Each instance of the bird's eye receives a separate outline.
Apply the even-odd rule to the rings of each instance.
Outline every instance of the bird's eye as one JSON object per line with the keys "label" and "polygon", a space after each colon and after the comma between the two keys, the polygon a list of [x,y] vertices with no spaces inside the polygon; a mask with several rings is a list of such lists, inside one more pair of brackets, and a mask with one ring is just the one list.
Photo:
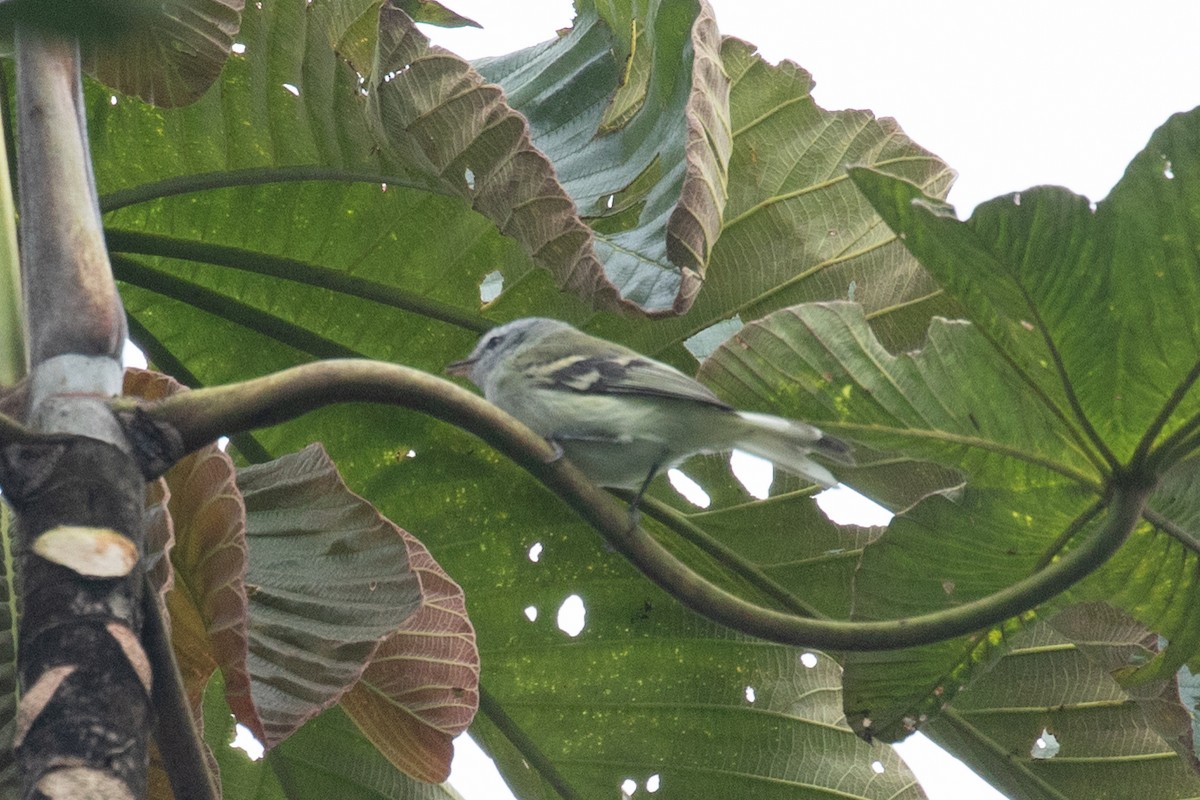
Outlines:
{"label": "bird's eye", "polygon": [[494,336],[487,341],[485,345],[485,350],[492,350],[499,346],[503,340],[503,336]]}

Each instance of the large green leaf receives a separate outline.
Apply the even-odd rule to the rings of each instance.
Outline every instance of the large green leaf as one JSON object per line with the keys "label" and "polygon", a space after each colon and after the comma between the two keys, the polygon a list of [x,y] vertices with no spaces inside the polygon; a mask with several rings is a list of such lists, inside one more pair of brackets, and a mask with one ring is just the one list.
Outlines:
{"label": "large green leaf", "polygon": [[[949,170],[894,127],[863,112],[826,113],[812,102],[809,77],[792,64],[771,67],[740,41],[722,42],[720,60],[731,80],[729,113],[734,135],[728,174],[700,178],[726,181],[734,219],[712,247],[704,288],[686,318],[647,322],[596,312],[556,291],[554,278],[525,253],[544,231],[505,237],[496,229],[501,206],[479,214],[478,189],[490,173],[463,160],[486,158],[513,117],[494,105],[502,130],[487,128],[466,149],[420,125],[438,118],[440,131],[481,122],[436,102],[417,117],[401,89],[465,87],[466,96],[489,102],[448,55],[424,50],[408,34],[380,40],[365,51],[414,62],[374,89],[399,92],[364,102],[357,77],[330,48],[331,37],[345,47],[372,4],[350,3],[339,27],[321,17],[329,3],[305,13],[292,3],[268,2],[247,11],[240,37],[246,45],[210,93],[186,110],[158,110],[91,88],[89,102],[107,230],[135,336],[159,365],[192,382],[210,384],[254,376],[316,356],[362,354],[437,370],[469,350],[475,331],[490,324],[480,313],[478,283],[494,269],[506,275],[506,292],[485,310],[493,318],[535,312],[583,320],[593,329],[688,366],[685,338],[741,311],[747,319],[805,299],[854,296],[870,302],[875,321],[898,343],[916,324],[885,303],[886,287],[900,289],[914,320],[939,302],[936,289],[851,188],[841,166],[849,160],[876,164],[940,193],[949,186]],[[528,479],[477,442],[425,418],[382,408],[330,409],[256,435],[266,454],[289,452],[317,439],[325,443],[351,487],[419,536],[464,589],[484,660],[485,716],[478,724],[494,754],[520,748],[543,780],[560,778],[584,796],[612,792],[633,766],[702,797],[738,780],[798,781],[789,764],[823,742],[822,759],[860,771],[880,759],[896,792],[918,793],[886,748],[864,749],[841,724],[841,701],[831,685],[812,714],[757,710],[744,698],[748,680],[783,704],[802,672],[791,649],[744,642],[682,610],[609,552]],[[680,508],[654,531],[685,560],[732,591],[779,607],[804,606],[805,588],[822,592],[807,607],[823,615],[849,612],[852,565],[870,533],[838,531],[818,515],[805,486],[780,478],[774,499],[761,504],[730,483],[727,468],[712,459],[687,466],[714,485],[715,508],[693,515],[660,485],[653,492]],[[644,156],[660,144],[662,175],[687,175],[689,167],[664,160],[689,131],[666,111],[698,77],[680,68],[704,13],[692,2],[662,2],[651,24],[639,14],[640,46],[673,85],[665,107],[631,89],[593,113],[615,127],[594,142],[580,133],[581,146],[604,148],[621,139]],[[552,614],[572,591],[584,598],[590,626],[577,642],[553,628]],[[566,187],[582,177],[587,158],[574,147],[548,155]],[[786,743],[770,761],[757,758],[755,725],[766,718]],[[614,196],[614,209],[641,191],[666,210],[669,193],[647,181]],[[731,741],[722,745],[692,720],[730,724]],[[609,37],[602,22],[588,17],[578,37]],[[679,691],[714,700],[694,707],[679,703]],[[548,554],[535,566],[526,553],[539,540]],[[836,787],[842,777],[829,771],[813,782]],[[776,397],[755,405],[791,413]],[[532,624],[522,611],[532,604],[542,615]],[[729,553],[741,558],[732,570],[719,566]],[[551,141],[534,122],[535,144]],[[511,777],[525,768],[505,759]]]}
{"label": "large green leaf", "polygon": [[1152,655],[1157,637],[1124,615],[1099,603],[1072,607],[1014,636],[1007,653],[953,702],[949,710],[931,722],[926,731],[943,745],[970,756],[972,763],[994,786],[1020,800],[1057,800],[1061,798],[1192,797],[1200,790],[1200,778],[1194,772],[1190,720],[1179,702],[1178,688],[1172,680],[1131,693],[1113,680],[1113,674]]}
{"label": "large green leaf", "polygon": [[[952,609],[965,602],[985,597],[1030,574],[1059,531],[1067,530],[1082,514],[1088,495],[1055,488],[1020,492],[967,489],[956,501],[935,495],[897,518],[874,546],[867,548],[856,576],[855,617],[861,619],[896,619],[931,611]],[[845,684],[847,713],[856,730],[891,741],[903,738],[917,726],[914,721],[932,717],[987,667],[1020,623],[1014,622],[978,633],[908,650],[847,654]]]}
{"label": "large green leaf", "polygon": [[[855,740],[838,707],[840,667],[826,655],[728,638],[725,642],[705,641],[715,633],[708,625],[693,626],[695,639],[679,635],[677,612],[657,597],[634,608],[628,621],[617,617],[633,604],[605,613],[620,601],[593,593],[588,616],[603,615],[572,649],[561,646],[563,634],[546,630],[542,647],[533,648],[531,636],[511,658],[485,653],[489,660],[503,659],[504,670],[491,682],[498,696],[506,697],[503,714],[484,703],[481,723],[474,728],[521,798],[589,797],[616,794],[623,780],[632,779],[641,790],[654,776],[667,796],[695,797],[818,798],[834,793],[847,798],[919,798],[925,796],[902,761],[889,747]],[[624,627],[633,627],[643,638],[636,647],[614,648]],[[613,689],[600,699],[593,696],[598,679]],[[664,659],[673,666],[667,673],[659,665]],[[547,703],[554,713],[536,712]]]}
{"label": "large green leaf", "polygon": [[[877,449],[917,458],[937,458],[961,471],[967,486],[951,496],[933,496],[895,519],[886,534],[865,549],[855,580],[854,611],[862,619],[891,619],[945,609],[986,596],[1030,574],[1058,550],[1067,536],[1087,536],[1099,526],[1102,474],[1091,451],[1079,441],[1047,392],[1034,391],[1012,360],[997,359],[995,345],[970,324],[939,321],[932,325],[923,351],[892,357],[875,339],[858,308],[847,303],[799,306],[746,327],[710,359],[702,372],[723,394],[747,405],[777,396],[791,414],[829,420],[825,424]],[[846,704],[852,723],[866,734],[892,739],[904,736],[926,718],[934,716],[993,661],[1020,626],[1016,622],[981,634],[900,652],[846,656]],[[1176,528],[1191,521],[1194,503],[1178,500],[1190,484],[1190,475],[1182,471],[1153,503],[1162,518],[1140,527],[1112,561],[1073,593],[1080,597],[1104,597],[1123,606],[1170,638],[1195,647],[1190,625],[1195,597],[1196,556]]]}
{"label": "large green leaf", "polygon": [[[854,177],[910,248],[941,279],[976,324],[935,322],[920,353],[891,357],[858,313],[840,306],[807,306],[779,313],[740,332],[703,370],[726,394],[744,404],[776,402],[878,450],[953,466],[964,476],[965,492],[930,499],[896,519],[886,534],[866,550],[855,583],[854,613],[863,618],[891,618],[947,608],[989,594],[1038,568],[1100,524],[1105,482],[1121,460],[1145,458],[1168,475],[1143,524],[1108,565],[1072,593],[1077,597],[1105,597],[1169,639],[1168,656],[1152,675],[1165,675],[1199,650],[1193,624],[1196,601],[1195,502],[1188,493],[1194,476],[1186,461],[1197,425],[1195,319],[1185,308],[1199,288],[1196,252],[1178,245],[1193,221],[1200,112],[1173,117],[1132,164],[1111,197],[1096,207],[1062,190],[1042,189],[983,205],[965,224],[908,182],[862,169]],[[1011,624],[977,636],[904,652],[847,658],[847,704],[867,732],[896,738],[947,702],[1001,652],[1020,625]],[[1098,326],[1094,314],[1105,309],[1128,311]]]}
{"label": "large green leaf", "polygon": [[[697,362],[683,347],[684,340],[732,318],[753,320],[775,310],[806,301],[850,298],[863,304],[884,341],[893,348],[913,346],[921,340],[930,315],[955,308],[848,181],[846,164],[867,164],[914,182],[935,196],[947,192],[954,174],[937,158],[908,139],[892,119],[878,120],[865,111],[828,111],[817,106],[811,95],[813,80],[809,74],[787,60],[774,67],[744,42],[726,37],[721,46],[722,65],[730,80],[729,117],[733,139],[727,178],[728,193],[721,233],[713,249],[704,288],[686,316],[650,321],[592,315],[552,294],[552,286],[527,273],[510,277],[505,293],[493,305],[497,314],[505,317],[547,312],[585,324],[593,332],[628,344],[691,371]],[[538,132],[537,109],[528,110],[520,93],[524,71],[501,77],[519,109],[533,113],[532,124]],[[556,165],[565,160],[587,173],[587,159],[576,156],[568,141],[562,148],[546,147]]]}
{"label": "large green leaf", "polygon": [[[692,796],[725,796],[713,786],[724,781],[781,780],[795,792],[784,752],[796,759],[817,737],[829,745],[822,757],[868,767],[876,757],[887,762],[886,750],[866,751],[803,714],[768,714],[784,745],[776,762],[758,758],[750,732],[764,717],[745,697],[746,686],[753,686],[760,700],[768,690],[778,703],[797,702],[805,695],[792,684],[807,672],[795,662],[801,654],[789,648],[730,639],[729,633],[697,619],[643,580],[528,480],[485,448],[459,435],[444,435],[426,447],[415,442],[415,455],[393,464],[353,469],[367,481],[363,491],[395,514],[403,509],[410,527],[432,543],[441,563],[467,588],[468,608],[478,633],[487,699],[473,728],[513,781],[554,784],[585,797],[609,792],[628,776],[642,783],[654,774]],[[817,562],[837,539],[831,536],[805,547],[803,521],[795,521],[763,533],[755,545],[766,551],[769,537],[788,536],[796,542],[790,553],[807,550]],[[575,639],[558,629],[554,617],[569,595],[578,593],[586,610],[586,628]],[[821,720],[841,718],[835,690],[819,694]],[[770,576],[781,582],[807,574],[801,565],[780,563]],[[813,564],[808,575],[839,568],[848,580],[848,560]],[[262,437],[272,445],[304,432],[277,430]],[[711,730],[728,729],[728,739],[714,739]],[[420,492],[410,489],[420,477]]]}
{"label": "large green leaf", "polygon": [[1072,436],[1057,409],[1049,405],[997,356],[988,341],[968,323],[938,319],[929,327],[924,349],[894,356],[877,340],[857,303],[806,304],[776,313],[743,329],[704,364],[700,376],[734,404],[743,407],[773,407],[789,416],[810,420],[872,448],[934,460],[968,474],[973,485],[1032,487],[1070,484],[1098,486],[1101,475],[1082,443]]}
{"label": "large green leaf", "polygon": [[1084,433],[1094,427],[1096,439],[1119,460],[1127,460],[1149,430],[1160,441],[1200,413],[1200,394],[1189,391],[1199,374],[1200,324],[1193,310],[1200,299],[1199,257],[1191,242],[1200,217],[1200,110],[1172,116],[1135,158],[1108,198],[1092,207],[1086,199],[1059,188],[1038,188],[980,205],[967,223],[955,220],[949,210],[908,183],[865,170],[854,170],[854,180],[893,228],[903,233],[905,244],[960,302],[1029,380]]}
{"label": "large green leaf", "polygon": [[[531,204],[523,211],[498,206],[495,199],[554,194],[549,165],[522,142],[521,122],[463,61],[430,50],[399,12],[389,12],[391,58],[414,58],[434,72],[420,72],[435,85],[455,79],[415,121],[397,118],[408,96],[424,93],[426,84],[396,79],[379,83],[381,110],[363,96],[355,73],[330,49],[328,19],[317,10],[308,14],[303,3],[280,1],[247,10],[241,33],[246,52],[232,59],[219,84],[199,102],[179,110],[155,110],[92,86],[88,96],[97,174],[112,250],[144,256],[138,262],[117,258],[119,277],[170,293],[156,272],[134,269],[140,264],[162,269],[161,255],[184,260],[167,268],[194,281],[205,281],[221,296],[251,301],[277,296],[278,277],[330,286],[325,266],[337,269],[344,280],[333,304],[326,290],[309,308],[268,304],[268,308],[317,329],[378,312],[390,316],[389,329],[417,334],[433,318],[480,330],[477,285],[487,271],[511,261],[554,260],[586,239],[586,227],[569,213],[550,218],[547,204]],[[449,148],[419,125],[421,121],[448,129],[473,126],[478,135]],[[471,87],[482,100],[474,111],[450,102]],[[496,214],[511,240],[471,206]],[[468,168],[478,179],[473,191],[463,177]],[[432,228],[446,232],[442,237],[419,236]],[[198,303],[195,290],[174,289]],[[236,269],[269,273],[269,280]],[[323,320],[310,315],[324,308]]]}

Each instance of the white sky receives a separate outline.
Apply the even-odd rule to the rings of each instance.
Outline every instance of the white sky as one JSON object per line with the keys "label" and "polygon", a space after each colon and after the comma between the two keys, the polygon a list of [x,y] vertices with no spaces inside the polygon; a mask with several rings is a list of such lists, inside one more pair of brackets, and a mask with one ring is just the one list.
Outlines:
{"label": "white sky", "polygon": [[[1016,0],[1003,4],[935,0],[913,3],[879,0],[785,2],[781,0],[711,0],[721,32],[752,41],[769,60],[791,59],[815,75],[815,100],[827,109],[864,108],[896,119],[913,139],[942,157],[960,174],[950,198],[964,218],[981,200],[1040,184],[1061,184],[1096,201],[1104,197],[1151,134],[1170,114],[1200,105],[1200,72],[1191,34],[1200,29],[1200,2],[1155,0],[1107,5],[1072,0]],[[524,0],[520,4],[480,0],[443,0],[447,5],[482,24],[486,30],[426,30],[436,42],[468,58],[505,53],[552,37],[556,29],[569,26],[573,15],[569,0]],[[932,800],[992,800],[1003,797],[928,743],[913,737],[900,748]],[[486,756],[481,761],[459,762],[452,781],[469,800],[503,800],[512,796],[500,788],[468,786],[467,778],[483,773]]]}

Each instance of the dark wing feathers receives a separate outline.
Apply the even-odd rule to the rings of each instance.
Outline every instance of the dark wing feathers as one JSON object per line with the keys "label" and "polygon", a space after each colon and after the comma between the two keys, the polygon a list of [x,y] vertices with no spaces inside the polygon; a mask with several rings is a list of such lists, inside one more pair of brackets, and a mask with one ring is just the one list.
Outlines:
{"label": "dark wing feathers", "polygon": [[582,357],[565,348],[556,362],[549,365],[542,383],[548,387],[565,388],[584,393],[642,395],[692,401],[728,410],[733,409],[704,386],[676,369],[643,356],[629,349],[603,341],[604,352]]}

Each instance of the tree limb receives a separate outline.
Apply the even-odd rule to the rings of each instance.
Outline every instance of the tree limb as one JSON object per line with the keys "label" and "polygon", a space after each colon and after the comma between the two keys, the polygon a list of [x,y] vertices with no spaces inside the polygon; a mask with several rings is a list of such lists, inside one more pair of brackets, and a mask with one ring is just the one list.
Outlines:
{"label": "tree limb", "polygon": [[15,37],[19,147],[21,266],[25,318],[28,322],[29,380],[20,424],[7,417],[0,422],[0,485],[16,513],[21,617],[16,649],[21,690],[13,742],[26,797],[124,799],[144,796],[153,674],[141,641],[141,566],[144,481],[106,402],[120,392],[125,323],[102,236],[84,118],[78,44],[72,37],[44,33],[18,23]]}
{"label": "tree limb", "polygon": [[337,360],[307,364],[243,383],[177,394],[153,404],[138,406],[126,399],[117,405],[124,418],[140,413],[176,439],[187,452],[225,435],[281,422],[333,403],[366,401],[392,404],[427,413],[477,435],[516,462],[553,491],[655,583],[692,610],[736,630],[768,640],[791,645],[841,651],[889,650],[931,643],[985,628],[1031,609],[1062,592],[1103,564],[1120,547],[1138,520],[1154,482],[1140,475],[1114,475],[1107,519],[1101,529],[1046,568],[990,596],[950,609],[897,620],[854,622],[811,619],[758,606],[717,587],[689,568],[639,527],[630,525],[627,510],[556,453],[555,449],[521,423],[479,397],[433,375],[399,365],[363,360]]}

